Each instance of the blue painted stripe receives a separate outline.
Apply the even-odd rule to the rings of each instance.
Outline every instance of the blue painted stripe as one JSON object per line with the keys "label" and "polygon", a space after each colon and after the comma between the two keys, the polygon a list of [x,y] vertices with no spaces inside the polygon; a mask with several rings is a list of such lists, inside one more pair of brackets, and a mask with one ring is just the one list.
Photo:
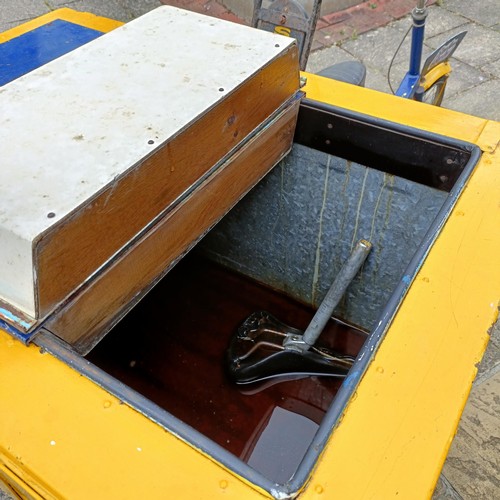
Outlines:
{"label": "blue painted stripe", "polygon": [[27,345],[36,332],[25,333],[15,328],[11,325],[0,319],[0,328],[25,344]]}
{"label": "blue painted stripe", "polygon": [[55,20],[0,45],[0,87],[45,64],[99,37],[105,33],[66,21],[60,20]]}

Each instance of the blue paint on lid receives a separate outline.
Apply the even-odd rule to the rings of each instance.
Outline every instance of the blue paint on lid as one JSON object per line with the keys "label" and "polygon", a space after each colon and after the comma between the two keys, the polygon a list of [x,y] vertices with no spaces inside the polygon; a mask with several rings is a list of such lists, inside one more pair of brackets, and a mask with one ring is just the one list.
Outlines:
{"label": "blue paint on lid", "polygon": [[55,20],[17,37],[0,44],[0,87],[65,54],[99,37],[105,33],[63,20]]}
{"label": "blue paint on lid", "polygon": [[0,328],[25,344],[28,344],[31,339],[35,334],[36,332],[25,333],[15,328],[4,321],[0,319]]}
{"label": "blue paint on lid", "polygon": [[402,279],[403,283],[406,283],[404,284],[409,285],[411,282],[411,277],[408,275],[404,275]]}

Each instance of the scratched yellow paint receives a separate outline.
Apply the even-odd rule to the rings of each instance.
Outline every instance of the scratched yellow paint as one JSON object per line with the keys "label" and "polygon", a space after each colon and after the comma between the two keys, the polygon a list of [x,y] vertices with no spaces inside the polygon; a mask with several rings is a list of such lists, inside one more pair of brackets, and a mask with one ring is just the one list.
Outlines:
{"label": "scratched yellow paint", "polygon": [[[430,496],[454,433],[488,337],[487,330],[496,318],[500,291],[500,267],[497,263],[500,252],[500,124],[439,108],[427,106],[308,74],[307,96],[345,108],[478,144],[485,153],[412,286],[328,445],[301,498],[376,499],[420,499]],[[25,497],[108,498],[225,498],[250,499],[268,496],[152,422],[48,354],[41,354],[35,346],[25,347],[0,330],[0,478],[22,485]]]}
{"label": "scratched yellow paint", "polygon": [[[489,338],[487,332],[497,317],[500,294],[500,268],[498,261],[500,250],[500,152],[497,146],[494,154],[484,154],[482,159],[405,299],[382,344],[332,437],[308,488],[304,494],[306,499],[319,497],[317,491],[322,491],[322,498],[385,499],[420,499],[430,497],[456,428],[476,371],[475,365],[480,361]],[[500,139],[498,124],[491,124],[497,135],[488,129],[488,144],[491,149]],[[485,142],[480,136],[478,142]]]}
{"label": "scratched yellow paint", "polygon": [[44,498],[99,499],[122,499],[207,498],[223,495],[227,498],[263,497],[259,493],[228,472],[220,465],[150,421],[48,354],[41,354],[35,346],[26,347],[0,330],[0,459],[12,472],[12,476],[20,477],[32,489]]}

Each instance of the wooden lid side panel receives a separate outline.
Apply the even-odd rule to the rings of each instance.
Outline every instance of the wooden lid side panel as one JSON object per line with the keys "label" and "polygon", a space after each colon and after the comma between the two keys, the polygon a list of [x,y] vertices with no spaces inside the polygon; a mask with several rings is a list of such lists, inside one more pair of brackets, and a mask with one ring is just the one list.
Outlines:
{"label": "wooden lid side panel", "polygon": [[[175,199],[186,190],[216,162],[215,154],[224,155],[267,114],[281,105],[298,87],[299,76],[295,42],[291,39],[175,8],[163,6],[73,51],[4,86],[0,91],[0,106],[5,127],[0,130],[0,146],[2,150],[2,182],[0,186],[1,261],[13,264],[0,266],[0,297],[35,318],[40,318],[111,257]],[[193,137],[191,127],[204,118],[205,122]],[[160,161],[150,156],[155,152],[164,154]],[[247,87],[247,93],[236,95],[241,87]],[[161,147],[171,143],[171,150],[160,151]],[[142,170],[152,178],[140,179]],[[174,165],[170,158],[175,153],[178,162]],[[77,217],[83,224],[78,230]]]}
{"label": "wooden lid side panel", "polygon": [[120,317],[129,310],[168,269],[184,254],[264,176],[291,148],[300,101],[295,100],[256,133],[187,199],[159,221],[157,225],[94,280],[72,301],[66,303],[63,309],[51,317],[46,325],[48,329],[72,345],[78,352],[85,354],[100,340]]}
{"label": "wooden lid side panel", "polygon": [[293,70],[298,57],[293,46],[279,58],[274,60],[189,127],[174,138],[159,147],[143,162],[133,167],[123,176],[117,179],[88,204],[80,208],[66,220],[59,224],[41,239],[35,250],[35,265],[38,272],[39,307],[40,315],[44,316],[110,259],[120,249],[140,235],[141,231],[159,215],[171,209],[178,198],[185,195],[210,172],[211,168],[286,101],[297,90],[297,72]]}

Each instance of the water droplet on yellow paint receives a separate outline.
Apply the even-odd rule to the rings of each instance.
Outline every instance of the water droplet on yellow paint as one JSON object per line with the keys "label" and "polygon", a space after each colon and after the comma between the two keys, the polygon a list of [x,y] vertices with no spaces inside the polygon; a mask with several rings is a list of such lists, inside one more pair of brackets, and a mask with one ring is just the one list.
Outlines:
{"label": "water droplet on yellow paint", "polygon": [[142,448],[141,447],[137,447],[137,451],[141,452],[142,450]]}
{"label": "water droplet on yellow paint", "polygon": [[431,282],[429,281],[431,280],[427,277],[423,277],[422,280],[423,281],[427,283]]}
{"label": "water droplet on yellow paint", "polygon": [[221,489],[226,489],[228,486],[228,481],[226,480],[221,480],[219,484]]}
{"label": "water droplet on yellow paint", "polygon": [[318,484],[318,485],[315,486],[315,490],[317,494],[322,494],[324,490],[322,486]]}
{"label": "water droplet on yellow paint", "polygon": [[384,374],[384,368],[380,366],[376,368],[376,370],[377,372],[382,374],[383,372]]}
{"label": "water droplet on yellow paint", "polygon": [[104,408],[109,408],[111,405],[111,401],[107,400],[103,403]]}
{"label": "water droplet on yellow paint", "polygon": [[56,444],[56,443],[53,439],[51,442],[50,440],[50,445],[53,446],[57,445]]}

